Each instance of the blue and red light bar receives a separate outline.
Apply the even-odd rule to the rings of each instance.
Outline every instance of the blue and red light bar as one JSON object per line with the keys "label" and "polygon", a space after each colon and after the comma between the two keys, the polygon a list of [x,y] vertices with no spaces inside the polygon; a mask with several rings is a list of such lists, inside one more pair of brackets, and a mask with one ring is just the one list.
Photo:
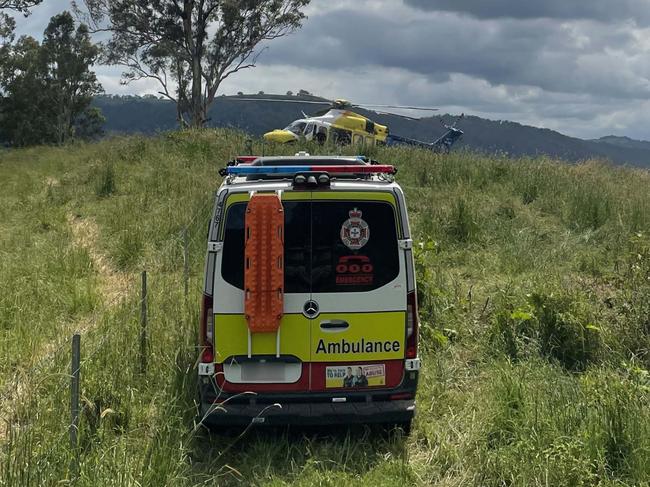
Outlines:
{"label": "blue and red light bar", "polygon": [[237,156],[236,159],[239,163],[251,163],[260,157],[258,156]]}
{"label": "blue and red light bar", "polygon": [[305,172],[326,172],[332,174],[376,174],[380,173],[387,174],[395,174],[395,168],[391,165],[308,165],[264,166],[241,165],[236,166],[228,166],[225,172],[229,175],[277,174],[293,174]]}

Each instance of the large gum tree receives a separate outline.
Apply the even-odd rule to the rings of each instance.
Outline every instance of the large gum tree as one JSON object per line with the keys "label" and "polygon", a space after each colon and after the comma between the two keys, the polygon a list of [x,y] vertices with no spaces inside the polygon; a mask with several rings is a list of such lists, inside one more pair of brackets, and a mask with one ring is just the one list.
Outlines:
{"label": "large gum tree", "polygon": [[94,32],[109,32],[111,38],[103,43],[103,63],[124,66],[123,83],[148,78],[157,80],[161,88],[160,94],[176,103],[178,120],[182,126],[201,127],[206,123],[208,111],[222,82],[229,76],[243,69],[253,67],[266,42],[289,34],[299,28],[305,18],[303,9],[311,0],[82,0],[85,5],[75,5],[78,15],[92,25]]}

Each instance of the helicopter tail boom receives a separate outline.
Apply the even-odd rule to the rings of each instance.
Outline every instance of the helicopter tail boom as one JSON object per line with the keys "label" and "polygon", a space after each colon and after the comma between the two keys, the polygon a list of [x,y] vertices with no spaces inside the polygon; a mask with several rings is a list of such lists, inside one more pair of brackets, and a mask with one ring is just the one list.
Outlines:
{"label": "helicopter tail boom", "polygon": [[395,145],[406,145],[428,149],[437,152],[448,153],[453,145],[463,136],[464,132],[456,127],[457,123],[464,117],[464,113],[451,125],[443,124],[447,131],[435,141],[431,142],[426,142],[392,134],[387,135],[386,145],[390,146]]}
{"label": "helicopter tail boom", "polygon": [[433,149],[434,144],[413,139],[393,134],[389,134],[386,139],[386,145],[389,146],[402,145],[406,145],[430,149]]}

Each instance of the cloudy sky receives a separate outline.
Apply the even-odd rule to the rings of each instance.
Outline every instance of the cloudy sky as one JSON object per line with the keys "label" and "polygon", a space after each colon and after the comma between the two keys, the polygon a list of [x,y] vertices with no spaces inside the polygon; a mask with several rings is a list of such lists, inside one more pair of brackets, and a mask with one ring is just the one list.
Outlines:
{"label": "cloudy sky", "polygon": [[[552,129],[571,135],[588,138],[612,134],[650,140],[650,0],[313,0],[307,11],[309,18],[300,31],[289,37],[273,41],[263,53],[256,68],[236,74],[223,85],[222,92],[232,94],[238,91],[276,93],[304,89],[322,96],[365,102],[435,106],[448,113],[466,113],[492,119],[505,119]],[[68,0],[45,0],[29,18],[17,18],[19,32],[40,38],[50,16],[68,7]],[[156,93],[156,84],[146,81],[120,87],[120,68],[97,66],[96,71],[107,93]]]}

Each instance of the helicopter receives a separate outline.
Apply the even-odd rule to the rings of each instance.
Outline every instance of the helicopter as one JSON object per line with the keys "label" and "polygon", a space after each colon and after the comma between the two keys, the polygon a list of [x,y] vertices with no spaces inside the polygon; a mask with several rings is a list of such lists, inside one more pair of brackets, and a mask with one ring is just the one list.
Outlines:
{"label": "helicopter", "polygon": [[[374,109],[378,114],[391,114],[388,110],[415,110],[429,112],[437,111],[439,109],[429,107],[367,104],[354,104],[345,99],[325,100],[301,100],[282,98],[253,98],[237,97],[232,99],[242,101],[293,103],[324,105],[327,107],[310,116],[303,112],[303,118],[295,120],[283,129],[275,129],[263,135],[265,141],[283,144],[296,142],[300,140],[315,141],[322,145],[328,142],[339,145],[373,146],[378,145],[394,146],[403,145],[425,148],[438,153],[449,153],[452,147],[465,133],[457,127],[458,122],[464,117],[464,113],[449,125],[442,122],[446,130],[444,134],[432,142],[426,142],[390,133],[388,126],[377,123],[352,110],[356,108]],[[405,118],[413,120],[418,119],[401,115]]]}

